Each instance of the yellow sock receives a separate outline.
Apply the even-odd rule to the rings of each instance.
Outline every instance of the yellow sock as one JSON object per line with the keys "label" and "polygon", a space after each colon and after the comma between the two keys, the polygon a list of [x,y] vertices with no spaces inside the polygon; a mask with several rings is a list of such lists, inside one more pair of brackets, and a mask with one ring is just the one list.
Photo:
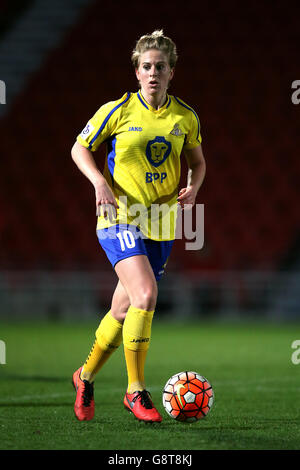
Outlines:
{"label": "yellow sock", "polygon": [[109,311],[102,320],[96,332],[96,339],[81,372],[81,379],[84,380],[93,381],[95,376],[105,363],[114,351],[118,348],[122,341],[122,329],[123,325],[114,318]]}
{"label": "yellow sock", "polygon": [[148,350],[142,351],[135,351],[128,349],[124,347],[125,358],[127,367],[128,379],[128,387],[127,389],[128,393],[132,393],[136,391],[141,391],[146,388],[145,384],[144,371],[146,357]]}
{"label": "yellow sock", "polygon": [[128,385],[127,392],[131,393],[145,389],[145,385],[144,370],[146,357],[150,342],[151,332],[151,328],[154,311],[147,311],[130,306],[127,313],[123,326],[123,337],[124,351],[128,377]]}

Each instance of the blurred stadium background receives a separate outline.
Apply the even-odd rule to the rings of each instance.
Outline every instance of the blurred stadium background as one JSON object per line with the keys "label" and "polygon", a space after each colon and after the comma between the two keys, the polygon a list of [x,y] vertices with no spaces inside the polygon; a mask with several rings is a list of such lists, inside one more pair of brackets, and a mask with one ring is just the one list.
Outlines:
{"label": "blurred stadium background", "polygon": [[[96,219],[93,188],[71,161],[70,151],[77,135],[101,104],[120,97],[127,91],[136,91],[137,85],[130,60],[131,52],[139,35],[161,28],[176,41],[179,54],[177,70],[169,92],[183,99],[195,109],[201,120],[204,153],[207,161],[207,177],[197,200],[205,205],[205,241],[203,250],[187,251],[184,247],[185,240],[178,240],[169,262],[167,276],[160,282],[159,316],[172,315],[179,318],[193,315],[197,318],[252,318],[272,320],[300,320],[299,185],[300,107],[291,103],[292,81],[300,79],[299,60],[300,34],[296,3],[279,1],[241,2],[236,1],[158,2],[144,3],[134,0],[129,2],[78,0],[29,1],[0,0],[0,79],[6,84],[6,96],[0,105],[1,164],[0,181],[0,319],[92,319],[107,310],[116,278],[98,243],[95,232]],[[103,149],[96,156],[101,168],[104,155]]]}

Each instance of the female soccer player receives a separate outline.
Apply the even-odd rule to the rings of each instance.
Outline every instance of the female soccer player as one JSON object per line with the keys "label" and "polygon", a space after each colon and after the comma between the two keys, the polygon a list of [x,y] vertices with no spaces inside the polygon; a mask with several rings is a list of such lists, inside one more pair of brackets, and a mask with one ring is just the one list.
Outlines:
{"label": "female soccer player", "polygon": [[[93,385],[95,376],[113,352],[123,342],[128,379],[128,386],[124,399],[124,405],[137,419],[147,422],[161,422],[162,418],[154,406],[145,384],[144,367],[151,336],[151,326],[157,299],[157,282],[163,274],[175,237],[176,214],[177,206],[194,205],[196,196],[205,176],[205,162],[202,151],[199,119],[193,109],[177,97],[168,95],[167,90],[174,73],[174,68],[177,60],[176,45],[161,30],[140,37],[132,54],[132,61],[140,87],[137,93],[125,93],[121,99],[104,104],[89,121],[77,139],[72,149],[72,158],[82,173],[88,178],[95,188],[98,239],[118,277],[118,283],[114,292],[110,309],[103,318],[95,334],[96,338],[87,360],[73,375],[73,384],[77,393],[74,408],[76,417],[80,420],[91,420],[94,415],[94,404]],[[189,168],[187,186],[178,192],[180,173],[180,156],[183,149]],[[103,175],[99,169],[92,154],[104,141],[108,147]]]}

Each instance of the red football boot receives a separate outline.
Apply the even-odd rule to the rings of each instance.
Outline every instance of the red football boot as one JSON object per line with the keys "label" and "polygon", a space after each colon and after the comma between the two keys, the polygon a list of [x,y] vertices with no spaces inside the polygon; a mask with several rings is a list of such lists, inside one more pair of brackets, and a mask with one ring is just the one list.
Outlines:
{"label": "red football boot", "polygon": [[146,390],[141,391],[137,391],[132,394],[126,392],[123,403],[126,409],[134,414],[134,415],[138,420],[146,422],[162,422],[162,417],[159,413],[154,406],[150,397],[150,393]]}
{"label": "red football boot", "polygon": [[74,407],[74,411],[76,416],[78,420],[82,421],[87,420],[92,420],[94,416],[95,407],[94,398],[94,384],[80,378],[82,367],[80,367],[73,375],[72,379],[72,383],[77,393],[75,402]]}

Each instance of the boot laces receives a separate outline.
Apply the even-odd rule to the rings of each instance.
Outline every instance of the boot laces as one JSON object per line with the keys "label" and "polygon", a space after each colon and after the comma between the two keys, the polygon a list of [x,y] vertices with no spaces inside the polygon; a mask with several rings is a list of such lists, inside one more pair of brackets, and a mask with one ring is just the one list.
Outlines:
{"label": "boot laces", "polygon": [[154,407],[150,398],[151,394],[146,390],[144,390],[140,392],[133,398],[133,402],[134,402],[139,398],[141,398],[141,404],[147,409],[151,409]]}
{"label": "boot laces", "polygon": [[82,394],[83,402],[83,406],[85,407],[89,407],[93,398],[93,395],[94,387],[93,383],[89,383],[87,380],[83,380],[84,386],[83,392]]}

